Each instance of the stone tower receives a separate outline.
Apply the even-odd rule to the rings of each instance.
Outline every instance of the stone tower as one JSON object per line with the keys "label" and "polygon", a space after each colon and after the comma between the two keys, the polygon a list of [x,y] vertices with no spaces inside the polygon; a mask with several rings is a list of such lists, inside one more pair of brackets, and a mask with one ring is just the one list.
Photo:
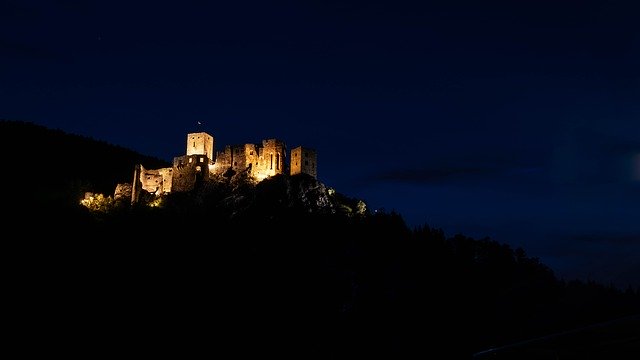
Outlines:
{"label": "stone tower", "polygon": [[214,156],[214,137],[204,132],[198,133],[189,133],[187,136],[186,155],[174,157],[173,166],[171,169],[172,176],[171,183],[171,191],[178,192],[191,191],[199,183],[209,178],[209,167],[213,164]]}
{"label": "stone tower", "polygon": [[291,150],[290,169],[290,174],[293,175],[304,173],[312,176],[317,179],[317,152],[313,149],[300,146]]}
{"label": "stone tower", "polygon": [[285,173],[285,168],[286,146],[283,141],[276,139],[268,139],[262,141],[262,146],[257,149],[258,153],[257,166],[252,169],[252,173],[256,180],[260,181],[268,177]]}
{"label": "stone tower", "polygon": [[198,133],[188,133],[187,138],[186,155],[205,155],[209,160],[214,161],[214,137],[204,132],[200,132]]}

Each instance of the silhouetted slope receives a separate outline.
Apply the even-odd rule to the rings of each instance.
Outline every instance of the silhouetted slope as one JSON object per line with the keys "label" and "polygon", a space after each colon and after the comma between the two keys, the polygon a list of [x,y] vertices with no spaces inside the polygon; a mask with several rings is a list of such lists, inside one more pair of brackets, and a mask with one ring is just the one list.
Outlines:
{"label": "silhouetted slope", "polygon": [[308,176],[275,176],[254,187],[237,178],[204,185],[193,192],[169,194],[161,207],[131,206],[126,200],[104,211],[91,212],[74,201],[63,207],[30,206],[27,226],[18,225],[20,231],[6,232],[5,243],[18,245],[19,250],[9,252],[13,260],[7,290],[11,310],[22,315],[16,332],[32,335],[31,341],[51,352],[82,353],[81,346],[106,354],[172,355],[182,357],[204,353],[237,358],[283,356],[333,358],[428,358],[469,359],[475,352],[634,314],[640,312],[640,296],[636,288],[625,292],[596,283],[560,282],[549,268],[521,250],[487,239],[473,239],[463,235],[447,236],[440,230],[426,226],[410,230],[400,214],[363,212],[358,201],[331,191]]}
{"label": "silhouetted slope", "polygon": [[112,195],[116,184],[120,182],[131,182],[135,164],[142,163],[151,167],[167,166],[166,161],[140,154],[128,149],[85,137],[47,128],[27,122],[1,120],[0,125],[0,150],[3,155],[3,163],[4,169],[2,179],[3,190],[15,200],[22,202],[32,202],[45,205],[62,201],[78,202],[84,191],[93,191]]}
{"label": "silhouetted slope", "polygon": [[[48,308],[34,310],[36,316],[42,316],[54,323],[75,324],[74,339],[119,353],[132,344],[104,340],[113,330],[123,339],[137,339],[133,347],[146,352],[180,354],[206,351],[237,356],[285,356],[333,358],[357,358],[368,357],[469,359],[474,352],[563,331],[640,312],[640,296],[635,290],[626,293],[595,283],[559,282],[548,267],[519,249],[487,239],[476,240],[459,234],[448,238],[442,231],[428,227],[409,229],[399,214],[309,211],[298,203],[287,204],[296,182],[310,179],[288,180],[276,178],[250,191],[230,188],[171,195],[163,208],[121,206],[106,213],[84,213],[57,219],[53,231],[59,239],[32,246],[26,266],[37,284],[31,291],[57,294],[46,298]],[[239,212],[235,206],[248,199]]]}

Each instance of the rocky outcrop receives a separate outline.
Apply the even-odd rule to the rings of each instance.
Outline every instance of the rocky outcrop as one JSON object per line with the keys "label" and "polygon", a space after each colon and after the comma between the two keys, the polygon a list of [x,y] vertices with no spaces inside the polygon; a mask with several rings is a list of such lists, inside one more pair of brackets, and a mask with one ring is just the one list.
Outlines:
{"label": "rocky outcrop", "polygon": [[[287,175],[281,174],[270,177],[256,184],[247,172],[238,172],[232,171],[211,178],[189,192],[154,195],[145,191],[141,191],[140,205],[170,207],[195,206],[215,215],[230,218],[247,215],[265,216],[269,217],[284,212],[289,212],[327,214],[341,214],[349,216],[361,216],[366,214],[368,210],[364,201],[342,195],[310,175],[306,174]],[[114,194],[114,200],[131,199],[132,184],[125,183],[117,185]]]}
{"label": "rocky outcrop", "polygon": [[129,201],[131,200],[132,190],[132,185],[129,183],[119,183],[116,187],[114,193],[114,200],[125,200]]}

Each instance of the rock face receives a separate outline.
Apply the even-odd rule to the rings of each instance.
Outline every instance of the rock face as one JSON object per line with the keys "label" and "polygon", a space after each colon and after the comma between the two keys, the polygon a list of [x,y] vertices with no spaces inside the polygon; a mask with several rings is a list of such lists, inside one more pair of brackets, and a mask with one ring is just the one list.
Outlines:
{"label": "rock face", "polygon": [[129,201],[131,200],[132,190],[132,185],[129,183],[119,183],[116,187],[114,193],[114,200],[125,200]]}
{"label": "rock face", "polygon": [[[260,218],[269,218],[284,213],[342,214],[348,216],[358,216],[367,214],[367,208],[364,201],[342,195],[310,175],[303,173],[293,175],[279,174],[267,178],[256,184],[250,173],[246,171],[230,171],[213,176],[208,180],[200,182],[192,191],[160,194],[149,193],[143,189],[139,193],[138,204],[144,206],[176,208],[198,208],[214,217],[233,218],[248,216]],[[116,185],[114,200],[130,200],[132,195],[132,184],[125,183]]]}
{"label": "rock face", "polygon": [[275,206],[286,209],[293,209],[304,212],[315,213],[341,213],[349,215],[363,215],[366,211],[366,206],[364,202],[360,200],[347,197],[338,193],[313,177],[304,173],[290,176],[274,176],[256,185],[255,193],[255,200],[256,206],[267,208]]}
{"label": "rock face", "polygon": [[334,213],[336,209],[336,205],[332,200],[326,186],[312,177],[305,174],[290,176],[278,176],[270,178],[256,185],[256,203],[267,206],[270,203],[278,204],[283,207],[300,209],[306,212],[323,212]]}
{"label": "rock face", "polygon": [[[248,173],[243,171],[235,173],[231,172],[217,176],[203,183],[192,191],[187,193],[174,193],[163,195],[166,199],[165,206],[183,206],[189,203],[197,207],[201,207],[216,216],[233,217],[247,215],[268,217],[279,213],[286,212],[329,214],[344,214],[349,216],[364,215],[367,211],[365,203],[360,200],[347,197],[335,191],[308,174],[287,175],[281,174],[270,177],[256,184],[252,180]],[[143,204],[149,202],[140,200]]]}
{"label": "rock face", "polygon": [[307,208],[310,212],[314,209],[323,210],[327,210],[331,212],[335,212],[336,205],[332,200],[330,193],[327,187],[322,183],[309,176],[302,174],[298,176],[289,177],[288,181],[289,197],[295,205],[296,201],[301,206]]}

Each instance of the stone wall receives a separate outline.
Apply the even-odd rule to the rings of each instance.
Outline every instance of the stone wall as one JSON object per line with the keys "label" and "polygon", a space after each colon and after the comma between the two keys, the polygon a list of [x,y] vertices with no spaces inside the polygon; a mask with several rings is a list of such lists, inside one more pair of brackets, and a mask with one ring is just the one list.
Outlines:
{"label": "stone wall", "polygon": [[186,155],[174,158],[172,172],[172,184],[171,191],[182,192],[193,190],[197,183],[209,178],[209,166],[213,163],[204,155]]}
{"label": "stone wall", "polygon": [[232,170],[238,172],[246,169],[246,162],[245,145],[232,145],[231,148],[231,166]]}
{"label": "stone wall", "polygon": [[167,193],[171,192],[172,186],[172,182],[173,168],[160,168],[162,169],[158,169],[159,173],[162,177],[162,185],[163,183],[162,191],[163,193]]}
{"label": "stone wall", "polygon": [[163,191],[163,175],[161,174],[159,169],[146,169],[141,167],[140,177],[139,179],[142,185],[142,189],[143,189],[150,193],[160,195]]}
{"label": "stone wall", "polygon": [[283,141],[275,139],[262,140],[262,146],[259,150],[258,166],[256,170],[252,172],[257,181],[261,181],[267,177],[285,173],[286,163],[286,147]]}
{"label": "stone wall", "polygon": [[290,168],[291,170],[290,174],[293,175],[304,173],[312,176],[317,179],[317,152],[313,149],[300,146],[291,150]]}
{"label": "stone wall", "polygon": [[231,167],[232,161],[232,153],[231,146],[227,145],[224,150],[216,153],[216,159],[213,165],[212,174],[221,175]]}
{"label": "stone wall", "polygon": [[204,155],[208,158],[214,160],[214,137],[204,132],[200,132],[198,133],[189,133],[187,136],[186,151],[186,155]]}
{"label": "stone wall", "polygon": [[249,167],[252,175],[258,181],[263,180],[264,178],[278,174],[286,173],[286,147],[283,141],[275,139],[271,139],[262,141],[262,146],[250,143],[239,145],[225,146],[224,151],[216,153],[216,160],[213,166],[212,174],[222,174],[229,169],[239,172],[246,171]]}
{"label": "stone wall", "polygon": [[249,144],[237,145],[232,146],[230,152],[231,156],[230,165],[233,170],[237,172],[241,172],[247,170],[250,166],[252,173],[257,166],[259,162],[258,149],[259,147],[254,144],[247,143]]}

